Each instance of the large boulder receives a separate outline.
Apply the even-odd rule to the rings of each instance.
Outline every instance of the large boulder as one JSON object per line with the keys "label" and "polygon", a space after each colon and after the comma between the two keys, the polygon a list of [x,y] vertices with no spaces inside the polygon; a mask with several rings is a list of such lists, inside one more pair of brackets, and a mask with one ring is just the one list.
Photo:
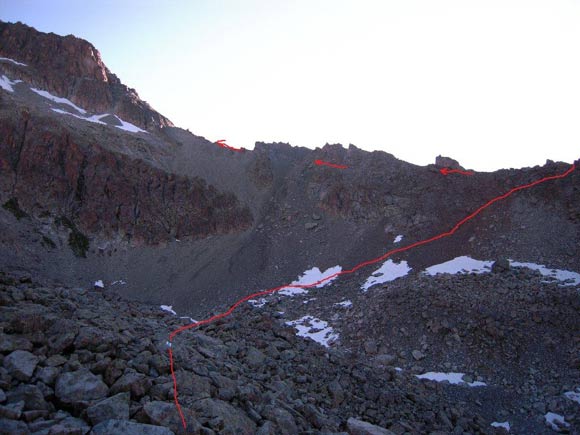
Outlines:
{"label": "large boulder", "polygon": [[354,435],[395,435],[394,432],[369,423],[361,420],[356,419],[352,417],[348,419],[347,424],[349,434]]}
{"label": "large boulder", "polygon": [[15,350],[4,359],[3,365],[14,378],[23,381],[28,381],[32,376],[39,361],[39,358],[30,352],[21,350]]}
{"label": "large boulder", "polygon": [[221,419],[225,431],[232,433],[243,435],[253,435],[256,431],[256,425],[245,413],[238,408],[234,407],[226,402],[220,400],[206,399],[195,402],[194,406],[200,415],[209,419]]}
{"label": "large boulder", "polygon": [[145,404],[143,410],[148,419],[151,424],[167,427],[177,434],[185,433],[190,434],[195,434],[199,433],[201,426],[195,417],[195,413],[187,408],[182,408],[182,412],[186,423],[187,428],[184,429],[180,416],[174,403],[171,403],[159,401],[153,401]]}
{"label": "large boulder", "polygon": [[99,402],[91,406],[87,410],[87,415],[92,424],[95,425],[103,421],[114,419],[123,420],[128,420],[130,416],[130,409],[129,405],[130,399],[130,392],[122,392]]}
{"label": "large boulder", "polygon": [[125,420],[117,420],[111,419],[95,425],[89,435],[110,435],[114,434],[133,435],[176,435],[170,429],[158,426],[137,423]]}
{"label": "large boulder", "polygon": [[77,371],[64,373],[59,376],[56,382],[55,391],[56,396],[61,402],[73,404],[76,403],[83,403],[102,399],[107,396],[109,389],[100,376],[96,376],[87,369],[82,369]]}

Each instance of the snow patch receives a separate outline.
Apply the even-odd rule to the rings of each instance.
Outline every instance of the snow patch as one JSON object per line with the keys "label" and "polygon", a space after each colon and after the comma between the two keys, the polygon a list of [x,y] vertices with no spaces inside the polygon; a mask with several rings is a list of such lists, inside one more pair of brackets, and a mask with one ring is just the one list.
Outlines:
{"label": "snow patch", "polygon": [[577,391],[573,391],[565,392],[564,395],[567,398],[580,404],[580,389],[577,389]]}
{"label": "snow patch", "polygon": [[506,429],[506,431],[510,432],[510,426],[509,422],[492,422],[491,425],[493,427],[502,428]]}
{"label": "snow patch", "polygon": [[114,115],[117,120],[123,125],[114,127],[127,131],[135,133],[141,132],[146,133],[146,131],[141,129],[134,125],[128,122],[124,121],[120,118],[118,116]]}
{"label": "snow patch", "polygon": [[426,268],[425,273],[431,276],[434,276],[441,273],[455,274],[462,273],[482,273],[489,272],[494,261],[486,261],[476,260],[468,256],[460,256],[449,261]]}
{"label": "snow patch", "polygon": [[295,327],[297,330],[297,335],[302,337],[309,338],[328,348],[330,344],[338,339],[338,334],[334,333],[332,327],[328,326],[327,322],[308,315],[296,320],[287,322],[285,324]]}
{"label": "snow patch", "polygon": [[403,261],[399,263],[395,263],[391,260],[387,260],[383,265],[370,276],[363,285],[362,288],[365,292],[371,287],[375,285],[383,283],[392,281],[400,277],[406,276],[411,269],[406,261]]}
{"label": "snow patch", "polygon": [[422,379],[430,380],[438,382],[443,382],[447,381],[451,384],[458,385],[467,385],[471,387],[476,387],[487,386],[487,384],[483,382],[477,381],[469,383],[465,382],[462,378],[466,375],[463,373],[459,373],[451,372],[447,373],[439,372],[428,372],[421,375],[416,375],[417,378]]}
{"label": "snow patch", "polygon": [[164,305],[160,305],[160,309],[164,311],[168,312],[174,315],[178,314],[173,310],[172,306]]}
{"label": "snow patch", "polygon": [[13,80],[15,81],[10,80],[7,76],[3,75],[0,78],[0,87],[4,90],[8,92],[14,92],[13,85],[14,85],[23,81],[21,80]]}
{"label": "snow patch", "polygon": [[351,300],[346,300],[334,304],[334,305],[339,306],[345,308],[351,307],[353,304]]}
{"label": "snow patch", "polygon": [[403,235],[397,235],[394,240],[393,243],[398,243],[402,241],[403,237]]}
{"label": "snow patch", "polygon": [[258,299],[252,299],[248,300],[248,303],[254,307],[256,308],[260,308],[266,305],[267,301],[265,298],[262,298]]}
{"label": "snow patch", "polygon": [[[315,267],[306,271],[295,281],[290,284],[293,285],[321,288],[329,284],[337,278],[338,276],[329,277],[338,273],[343,269],[339,265],[332,267],[323,272],[317,267]],[[285,287],[277,293],[287,296],[291,296],[308,293],[308,290],[301,287]],[[315,286],[312,284],[319,283]]]}
{"label": "snow patch", "polygon": [[538,271],[544,276],[563,282],[562,286],[575,286],[580,285],[580,274],[575,272],[565,270],[553,269],[546,267],[546,266],[533,263],[525,262],[518,262],[510,260],[510,265],[513,267],[525,267],[534,270]]}
{"label": "snow patch", "polygon": [[96,282],[95,280],[94,287],[104,288],[104,284],[102,280],[97,280]]}
{"label": "snow patch", "polygon": [[122,280],[116,280],[111,283],[111,285],[126,285],[126,281]]}
{"label": "snow patch", "polygon": [[79,113],[86,114],[87,112],[83,109],[77,106],[69,100],[65,98],[55,96],[46,91],[34,88],[30,88],[31,90],[39,95],[52,101],[60,104],[64,104],[68,105],[78,111]]}
{"label": "snow patch", "polygon": [[188,316],[182,316],[178,318],[183,319],[187,319],[192,323],[196,323],[198,322],[194,319]]}
{"label": "snow patch", "polygon": [[[442,273],[456,274],[461,273],[483,273],[490,272],[493,261],[476,260],[468,256],[460,256],[446,262],[428,267],[425,271],[426,274],[432,276]],[[561,286],[576,286],[580,285],[580,273],[564,270],[550,268],[543,265],[527,262],[520,262],[509,260],[512,267],[523,267],[538,271],[545,277],[562,282]]]}
{"label": "snow patch", "polygon": [[559,431],[561,426],[562,427],[569,427],[569,424],[565,421],[564,417],[558,414],[550,412],[548,412],[545,416],[545,420],[547,425],[551,427],[554,430]]}
{"label": "snow patch", "polygon": [[16,65],[25,66],[27,66],[28,65],[17,61],[10,58],[0,57],[0,61],[7,61],[12,63]]}
{"label": "snow patch", "polygon": [[107,115],[95,115],[88,117],[77,115],[64,110],[55,108],[51,108],[51,110],[57,113],[62,114],[69,115],[82,120],[86,121],[103,125],[108,125],[104,122],[100,121],[100,118]]}

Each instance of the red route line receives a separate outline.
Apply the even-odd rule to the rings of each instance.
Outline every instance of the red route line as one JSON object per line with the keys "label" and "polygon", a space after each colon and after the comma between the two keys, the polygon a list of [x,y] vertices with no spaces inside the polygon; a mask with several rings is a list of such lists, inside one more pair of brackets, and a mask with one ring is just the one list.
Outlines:
{"label": "red route line", "polygon": [[233,311],[243,303],[253,298],[274,293],[285,288],[310,288],[342,275],[351,274],[364,267],[381,261],[397,253],[406,251],[435,241],[452,235],[462,226],[493,204],[510,196],[514,193],[518,191],[530,188],[547,181],[564,178],[575,170],[575,164],[572,164],[570,168],[561,174],[542,178],[533,182],[512,188],[507,192],[488,201],[453,226],[449,231],[441,233],[433,237],[416,242],[399,248],[393,249],[378,257],[358,264],[349,270],[343,270],[330,275],[310,284],[289,284],[280,286],[251,294],[237,301],[226,311],[200,321],[187,325],[181,327],[170,333],[169,338],[169,350],[170,368],[174,385],[174,399],[184,428],[187,428],[185,420],[178,398],[177,383],[174,368],[174,363],[171,345],[173,338],[180,333],[193,328],[210,323],[225,317],[231,315]]}

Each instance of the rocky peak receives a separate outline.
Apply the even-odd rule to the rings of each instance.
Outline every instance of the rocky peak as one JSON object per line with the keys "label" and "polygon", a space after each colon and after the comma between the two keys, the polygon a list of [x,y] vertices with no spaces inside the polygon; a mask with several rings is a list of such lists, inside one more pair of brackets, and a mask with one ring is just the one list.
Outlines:
{"label": "rocky peak", "polygon": [[9,73],[11,79],[20,79],[34,86],[70,100],[88,111],[115,114],[129,122],[145,129],[159,128],[173,125],[169,120],[150,107],[148,103],[141,100],[135,90],[123,85],[117,76],[109,71],[103,62],[99,51],[87,41],[70,35],[64,37],[51,33],[44,33],[19,22],[14,24],[0,21],[0,57],[12,59],[26,66],[2,61],[2,69]]}

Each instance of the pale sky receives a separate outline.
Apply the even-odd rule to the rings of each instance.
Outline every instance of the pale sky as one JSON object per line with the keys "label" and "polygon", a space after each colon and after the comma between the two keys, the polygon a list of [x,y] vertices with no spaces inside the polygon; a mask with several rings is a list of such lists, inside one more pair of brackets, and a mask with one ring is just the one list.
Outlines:
{"label": "pale sky", "polygon": [[230,146],[252,148],[256,141],[279,141],[312,148],[329,143],[353,144],[367,150],[384,150],[404,160],[423,165],[433,162],[438,153],[455,158],[468,169],[486,170],[542,164],[548,159],[571,162],[580,156],[580,0],[414,0],[342,1],[336,0],[152,1],[0,0],[0,20],[24,22],[40,30],[79,36],[96,45],[109,69],[172,122],[212,141],[225,139]]}

